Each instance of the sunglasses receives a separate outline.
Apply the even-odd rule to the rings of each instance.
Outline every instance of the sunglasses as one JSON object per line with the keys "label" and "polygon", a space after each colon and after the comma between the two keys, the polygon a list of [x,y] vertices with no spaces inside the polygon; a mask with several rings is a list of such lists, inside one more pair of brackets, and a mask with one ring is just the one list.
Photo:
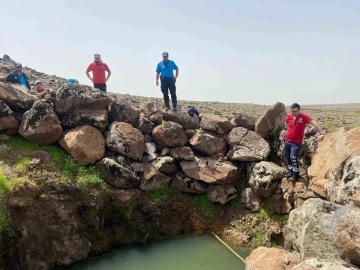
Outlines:
{"label": "sunglasses", "polygon": [[97,57],[96,59],[95,57],[95,60],[99,60],[101,59]]}
{"label": "sunglasses", "polygon": [[17,66],[14,68],[21,69],[22,69],[22,66]]}

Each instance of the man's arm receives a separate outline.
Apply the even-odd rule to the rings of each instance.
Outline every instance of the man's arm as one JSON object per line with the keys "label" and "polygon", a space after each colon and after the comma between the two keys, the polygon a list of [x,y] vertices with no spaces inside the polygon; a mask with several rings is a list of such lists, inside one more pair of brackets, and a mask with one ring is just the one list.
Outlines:
{"label": "man's arm", "polygon": [[90,64],[86,71],[86,75],[89,79],[90,80],[93,82],[93,80],[90,75],[89,72],[92,71],[91,64]]}
{"label": "man's arm", "polygon": [[320,142],[323,138],[326,132],[324,131],[326,130],[322,130],[321,126],[313,119],[308,123],[315,127],[320,134],[320,137],[319,135],[318,139]]}
{"label": "man's arm", "polygon": [[158,86],[159,85],[159,81],[160,73],[157,72],[156,75],[156,85]]}
{"label": "man's arm", "polygon": [[175,79],[177,79],[179,74],[179,68],[177,68],[176,71]]}
{"label": "man's arm", "polygon": [[107,65],[106,64],[105,69],[107,72],[106,83],[108,81],[111,75],[111,71]]}

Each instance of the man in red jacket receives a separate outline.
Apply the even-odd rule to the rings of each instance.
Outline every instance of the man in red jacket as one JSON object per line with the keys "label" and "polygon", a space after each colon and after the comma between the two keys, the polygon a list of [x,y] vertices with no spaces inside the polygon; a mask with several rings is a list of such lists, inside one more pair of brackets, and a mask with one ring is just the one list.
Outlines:
{"label": "man in red jacket", "polygon": [[[87,77],[93,82],[94,86],[94,88],[97,88],[102,91],[105,92],[107,91],[107,87],[106,83],[110,77],[111,76],[111,72],[108,66],[103,61],[102,63],[101,57],[99,54],[95,54],[94,57],[94,62],[91,63],[87,69],[86,72]],[[90,77],[89,73],[91,70],[93,74],[93,78]],[[107,71],[107,75],[105,79],[105,71]]]}
{"label": "man in red jacket", "polygon": [[320,142],[323,138],[325,132],[316,121],[312,119],[312,117],[304,113],[300,112],[300,104],[295,103],[290,106],[291,110],[291,114],[287,115],[285,123],[288,129],[285,138],[285,153],[288,164],[289,172],[287,176],[289,180],[294,181],[299,180],[299,172],[298,155],[302,145],[305,131],[307,124],[313,125],[321,135],[317,138]]}

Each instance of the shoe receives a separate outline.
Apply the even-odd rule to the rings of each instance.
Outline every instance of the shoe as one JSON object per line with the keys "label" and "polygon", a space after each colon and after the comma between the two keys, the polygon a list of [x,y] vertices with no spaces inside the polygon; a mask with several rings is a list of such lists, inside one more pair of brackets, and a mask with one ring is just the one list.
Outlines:
{"label": "shoe", "polygon": [[295,181],[299,180],[299,173],[298,172],[294,172],[293,177],[292,175],[289,179],[289,181]]}
{"label": "shoe", "polygon": [[169,111],[170,109],[170,107],[165,107],[165,111]]}
{"label": "shoe", "polygon": [[286,176],[287,179],[291,178],[293,176],[293,172],[291,169],[291,172],[290,170]]}
{"label": "shoe", "polygon": [[177,107],[173,107],[173,111],[176,112],[178,111]]}

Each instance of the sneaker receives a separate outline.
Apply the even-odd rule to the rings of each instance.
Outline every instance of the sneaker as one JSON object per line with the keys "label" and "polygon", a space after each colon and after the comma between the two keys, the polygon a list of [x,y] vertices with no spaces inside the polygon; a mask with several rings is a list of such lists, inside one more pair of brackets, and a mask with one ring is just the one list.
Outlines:
{"label": "sneaker", "polygon": [[177,107],[173,107],[173,111],[176,112],[178,111]]}
{"label": "sneaker", "polygon": [[170,107],[165,107],[165,111],[169,111],[170,109]]}
{"label": "sneaker", "polygon": [[299,173],[294,172],[294,173],[289,179],[289,181],[295,181],[299,180]]}
{"label": "sneaker", "polygon": [[287,179],[291,178],[293,176],[293,172],[291,169],[291,172],[290,170],[286,176]]}

